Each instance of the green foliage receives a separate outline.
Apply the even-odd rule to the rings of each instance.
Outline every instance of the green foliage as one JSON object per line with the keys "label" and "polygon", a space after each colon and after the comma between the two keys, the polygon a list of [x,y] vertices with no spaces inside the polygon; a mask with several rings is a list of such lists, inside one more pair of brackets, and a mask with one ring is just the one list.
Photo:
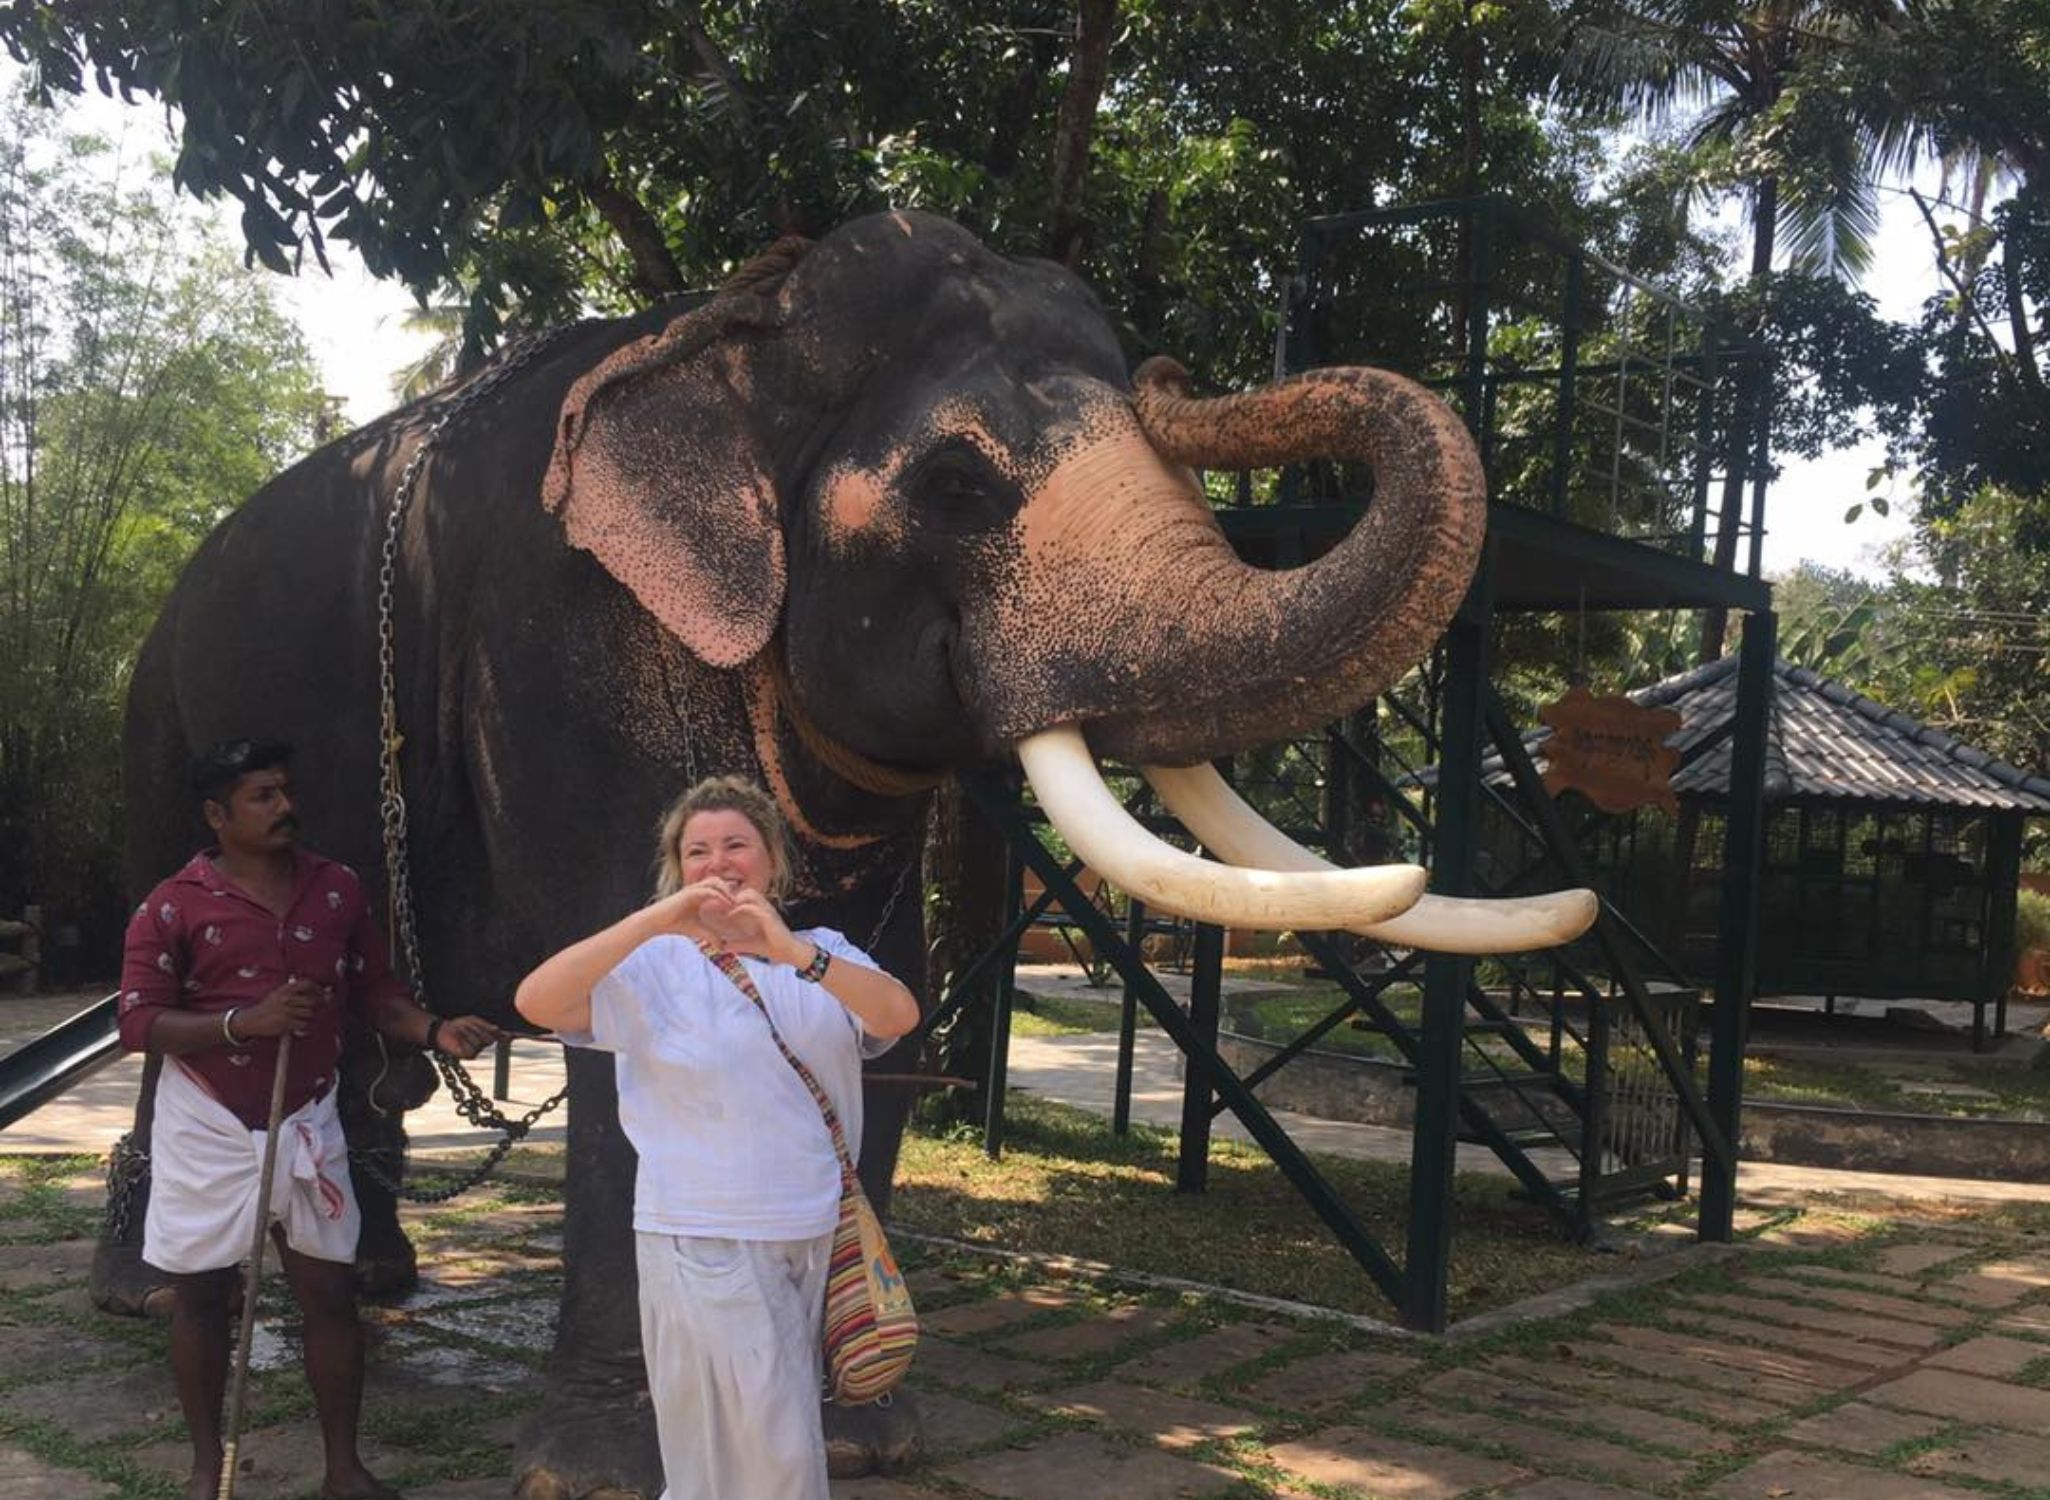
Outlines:
{"label": "green foliage", "polygon": [[1961,504],[1951,516],[1934,518],[1923,529],[1919,553],[1938,581],[1928,584],[1902,579],[1896,587],[1922,627],[1917,658],[1925,709],[1936,723],[2015,764],[2035,768],[2050,766],[2050,489],[2029,496],[1988,487]]}
{"label": "green foliage", "polygon": [[192,546],[237,502],[310,445],[327,412],[310,359],[261,278],[237,268],[231,252],[172,205],[169,187],[89,137],[64,134],[43,111],[0,101],[0,445],[0,848],[0,911],[34,898],[67,910],[118,900],[118,712],[137,645]]}
{"label": "green foliage", "polygon": [[[512,326],[640,304],[681,286],[710,284],[781,232],[817,233],[850,214],[891,204],[948,213],[1008,252],[1041,252],[1048,230],[1059,103],[1071,54],[1075,9],[1064,0],[741,0],[689,6],[573,1],[452,11],[440,0],[338,0],[286,10],[202,1],[122,0],[87,10],[31,3],[0,11],[0,38],[56,92],[98,85],[157,97],[182,109],[181,186],[240,198],[252,257],[289,266],[335,237],[357,246],[373,273],[400,278],[426,300],[461,300],[470,358]],[[1598,150],[1584,128],[1537,112],[1557,49],[1556,12],[1541,0],[1389,6],[1304,0],[1185,5],[1123,0],[1083,194],[1083,265],[1139,353],[1169,348],[1205,376],[1242,381],[1268,369],[1278,293],[1300,220],[1315,213],[1489,187],[1564,216],[1574,233]]]}
{"label": "green foliage", "polygon": [[2019,952],[2039,951],[2050,952],[2050,894],[2024,888],[2018,893],[2016,921],[2016,947]]}
{"label": "green foliage", "polygon": [[2037,770],[2050,765],[2050,500],[1986,488],[1949,514],[1926,519],[1916,546],[1883,582],[1808,566],[1775,584],[1783,655],[2020,767]]}
{"label": "green foliage", "polygon": [[1779,654],[1794,665],[1807,667],[1881,701],[1900,702],[1907,645],[1899,612],[1891,607],[1890,588],[1885,584],[1814,564],[1804,564],[1790,576],[1774,582],[1774,602],[1780,617]]}
{"label": "green foliage", "polygon": [[1908,162],[1924,139],[1911,116],[1881,108],[1862,85],[1862,62],[1887,34],[1888,8],[1850,0],[1595,0],[1570,7],[1574,22],[1562,80],[1565,95],[1585,107],[1613,106],[1655,124],[1680,124],[1691,197],[1741,193],[1753,218],[1753,274],[1768,273],[1782,250],[1797,271],[1856,275],[1868,265],[1877,219],[1874,184],[1880,170]]}

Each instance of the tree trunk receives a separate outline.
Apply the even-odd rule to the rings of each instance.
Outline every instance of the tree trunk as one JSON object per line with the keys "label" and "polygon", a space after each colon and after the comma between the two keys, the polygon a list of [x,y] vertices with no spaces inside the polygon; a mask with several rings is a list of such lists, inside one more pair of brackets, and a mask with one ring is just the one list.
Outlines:
{"label": "tree trunk", "polygon": [[585,187],[587,199],[617,235],[629,255],[633,268],[634,291],[651,304],[685,289],[683,277],[652,214],[641,202],[609,179],[601,179]]}
{"label": "tree trunk", "polygon": [[1108,54],[1114,33],[1118,0],[1078,0],[1076,38],[1067,83],[1057,117],[1053,192],[1045,254],[1073,269],[1079,265],[1083,249],[1081,204],[1095,114],[1106,82]]}
{"label": "tree trunk", "polygon": [[[2002,275],[2017,372],[2026,390],[2039,404],[2045,398],[2045,385],[2036,357],[2036,341],[2025,302],[2021,258],[2011,236],[2003,251]],[[2034,192],[2034,184],[2025,182],[2018,197],[2026,198]]]}
{"label": "tree trunk", "polygon": [[1057,51],[1048,37],[1036,36],[1030,42],[1027,56],[1003,93],[983,165],[990,177],[1007,181],[1017,169],[1026,140],[1035,123],[1041,90],[1057,59]]}

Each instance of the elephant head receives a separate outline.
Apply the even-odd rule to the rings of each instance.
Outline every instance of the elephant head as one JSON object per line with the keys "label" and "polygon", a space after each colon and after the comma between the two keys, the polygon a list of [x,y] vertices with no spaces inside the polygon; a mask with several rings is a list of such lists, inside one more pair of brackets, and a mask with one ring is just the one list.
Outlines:
{"label": "elephant head", "polygon": [[[1220,400],[1192,399],[1179,366],[1155,359],[1130,378],[1112,329],[1083,283],[1056,265],[1003,258],[948,221],[893,212],[853,222],[809,247],[781,246],[740,285],[585,374],[566,399],[544,496],[568,532],[695,654],[718,668],[767,662],[801,721],[866,764],[916,771],[1014,750],[1060,831],[1103,874],[1163,909],[1243,926],[1352,927],[1420,945],[1471,950],[1482,926],[1491,952],[1575,935],[1593,914],[1585,894],[1497,904],[1486,922],[1421,896],[1424,872],[1406,865],[1332,872],[1252,816],[1207,769],[1207,760],[1324,725],[1395,681],[1446,627],[1474,568],[1486,521],[1480,459],[1458,417],[1421,386],[1377,370],[1335,368]],[[1351,536],[1323,558],[1293,571],[1261,570],[1235,555],[1190,469],[1271,467],[1318,457],[1365,460],[1375,471],[1373,501]],[[1090,749],[1145,767],[1207,846],[1257,869],[1197,860],[1145,835],[1102,787]]]}

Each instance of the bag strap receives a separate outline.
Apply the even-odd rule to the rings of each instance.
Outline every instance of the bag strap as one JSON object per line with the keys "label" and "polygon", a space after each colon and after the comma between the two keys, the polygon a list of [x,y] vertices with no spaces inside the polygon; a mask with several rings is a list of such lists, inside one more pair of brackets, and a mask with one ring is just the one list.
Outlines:
{"label": "bag strap", "polygon": [[856,1176],[839,1119],[828,1095],[813,1073],[782,1038],[756,985],[738,957],[730,951],[719,950],[700,944],[701,951],[754,1005],[763,1017],[777,1048],[811,1093],[822,1114],[842,1169],[843,1181]]}

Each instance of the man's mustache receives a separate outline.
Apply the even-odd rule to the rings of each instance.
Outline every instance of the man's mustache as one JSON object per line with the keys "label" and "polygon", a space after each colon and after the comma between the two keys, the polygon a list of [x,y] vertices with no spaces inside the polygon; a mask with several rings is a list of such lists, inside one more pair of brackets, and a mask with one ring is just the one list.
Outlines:
{"label": "man's mustache", "polygon": [[272,825],[270,832],[275,833],[285,831],[297,832],[299,828],[299,821],[296,816],[287,814]]}

